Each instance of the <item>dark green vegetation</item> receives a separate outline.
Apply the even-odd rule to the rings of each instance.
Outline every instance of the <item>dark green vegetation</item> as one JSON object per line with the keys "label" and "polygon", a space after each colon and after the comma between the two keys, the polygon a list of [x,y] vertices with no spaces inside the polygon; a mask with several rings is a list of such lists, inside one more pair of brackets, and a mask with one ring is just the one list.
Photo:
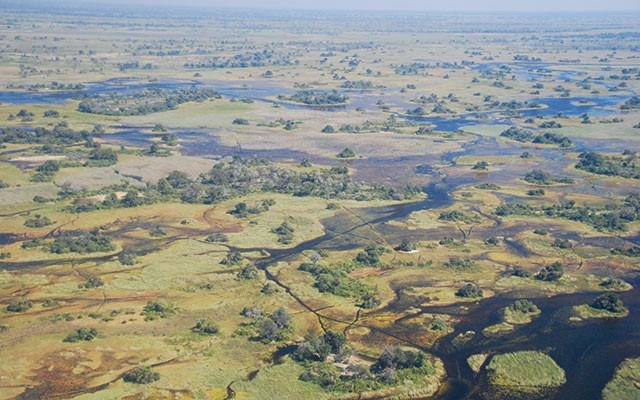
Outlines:
{"label": "dark green vegetation", "polygon": [[462,298],[469,298],[473,299],[476,298],[480,298],[484,296],[483,290],[474,285],[470,283],[469,283],[464,286],[456,291],[455,295]]}
{"label": "dark green vegetation", "polygon": [[124,374],[123,379],[125,382],[137,384],[148,384],[160,380],[160,373],[156,372],[149,366],[145,366],[136,368]]}
{"label": "dark green vegetation", "polygon": [[551,218],[559,218],[582,222],[601,230],[614,231],[624,231],[628,229],[628,224],[638,221],[640,213],[640,194],[635,193],[626,197],[624,201],[620,203],[607,205],[606,207],[582,206],[578,206],[575,201],[571,201],[561,204],[537,207],[531,206],[525,203],[506,203],[499,206],[495,209],[495,214],[502,217],[518,215],[523,216],[535,216]]}
{"label": "dark green vegetation", "polygon": [[640,179],[640,167],[638,164],[638,158],[635,152],[628,151],[619,156],[605,156],[595,152],[584,152],[579,155],[579,161],[576,165],[576,168],[595,174],[613,176],[618,176],[626,178]]}
{"label": "dark green vegetation", "polygon": [[590,306],[596,309],[605,310],[614,313],[619,313],[624,311],[625,309],[624,305],[618,294],[612,293],[606,293],[596,298]]}
{"label": "dark green vegetation", "polygon": [[98,333],[97,329],[93,328],[78,328],[63,339],[63,342],[73,343],[78,342],[87,341],[91,341],[97,337]]}
{"label": "dark green vegetation", "polygon": [[545,144],[556,145],[562,148],[569,148],[573,146],[573,143],[571,139],[562,135],[554,133],[535,134],[531,131],[513,126],[499,134],[502,137],[520,142],[529,142],[535,144]]}
{"label": "dark green vegetation", "polygon": [[271,314],[267,314],[261,309],[257,307],[246,307],[241,311],[241,315],[252,320],[244,324],[246,331],[254,339],[264,343],[279,342],[289,339],[293,328],[291,318],[284,307],[279,308]]}
{"label": "dark green vegetation", "polygon": [[546,266],[545,266],[536,274],[535,278],[542,281],[553,282],[559,280],[564,274],[564,270],[562,264],[559,262],[555,262],[551,264]]}
{"label": "dark green vegetation", "polygon": [[[314,285],[319,291],[333,294],[337,296],[353,298],[360,302],[361,308],[374,308],[379,302],[375,295],[375,289],[370,286],[356,280],[348,274],[358,268],[358,264],[354,263],[348,263],[334,264],[326,266],[320,264],[304,263],[300,265],[299,269],[303,271],[308,272],[314,277],[315,281]],[[369,260],[368,254],[366,258]]]}
{"label": "dark green vegetation", "polygon": [[290,101],[313,106],[328,106],[345,104],[348,100],[348,96],[339,94],[337,91],[325,92],[320,92],[305,90],[304,91],[300,91],[290,96],[278,96],[278,100]]}
{"label": "dark green vegetation", "polygon": [[[85,212],[102,209],[133,207],[149,204],[179,200],[188,203],[198,203],[211,204],[253,193],[284,193],[302,197],[311,196],[332,199],[351,199],[361,201],[373,199],[401,199],[415,197],[421,192],[419,188],[412,186],[397,189],[377,184],[366,186],[358,182],[354,182],[340,167],[303,172],[299,172],[276,166],[264,160],[234,158],[234,161],[217,163],[209,172],[202,174],[195,180],[180,172],[176,171],[159,180],[157,185],[149,185],[143,189],[129,188],[126,196],[118,200],[113,193],[123,188],[119,185],[102,191],[109,193],[103,202],[87,202],[71,207],[72,212]],[[231,213],[241,217],[267,210],[272,203],[266,201],[256,207],[251,207],[240,204]]]}
{"label": "dark green vegetation", "polygon": [[219,98],[218,94],[215,90],[197,88],[169,90],[151,88],[129,94],[110,94],[96,95],[82,100],[78,106],[78,111],[86,113],[95,114],[119,116],[134,115],[142,115],[175,109],[178,105],[189,102],[201,102],[211,98]]}
{"label": "dark green vegetation", "polygon": [[[371,391],[413,380],[419,381],[434,373],[433,366],[423,353],[395,347],[386,348],[374,364],[368,368],[361,364],[348,360],[352,350],[347,346],[345,336],[331,331],[319,337],[308,341],[298,346],[293,358],[304,366],[306,371],[300,376],[301,380],[315,383],[329,390],[338,392],[361,393],[365,391]],[[339,368],[338,363],[348,365]]]}
{"label": "dark green vegetation", "polygon": [[218,334],[219,330],[218,326],[211,321],[207,319],[201,319],[190,329],[194,332],[203,335],[211,335]]}
{"label": "dark green vegetation", "polygon": [[557,183],[566,184],[573,184],[574,182],[573,178],[561,177],[555,177],[548,173],[537,169],[531,171],[524,176],[524,180],[529,183],[537,185],[552,185]]}

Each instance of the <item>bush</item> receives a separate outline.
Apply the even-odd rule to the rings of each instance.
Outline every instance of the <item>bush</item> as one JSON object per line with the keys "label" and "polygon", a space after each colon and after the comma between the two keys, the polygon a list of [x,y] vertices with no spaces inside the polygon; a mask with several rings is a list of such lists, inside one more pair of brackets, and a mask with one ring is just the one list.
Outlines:
{"label": "bush", "polygon": [[207,319],[199,319],[193,328],[190,329],[194,332],[203,335],[213,335],[219,333],[219,328],[212,322]]}
{"label": "bush", "polygon": [[371,371],[375,373],[380,373],[386,370],[397,370],[422,367],[426,361],[425,353],[408,350],[403,350],[398,347],[391,347],[385,349],[375,364],[371,365]]}
{"label": "bush", "polygon": [[214,233],[209,235],[205,238],[205,242],[210,243],[225,243],[229,240],[227,236],[223,233]]}
{"label": "bush", "polygon": [[474,285],[470,283],[468,283],[457,291],[455,294],[456,296],[464,298],[478,298],[483,297],[483,290]]}
{"label": "bush", "polygon": [[490,237],[485,240],[485,244],[493,246],[496,246],[500,244],[500,240],[496,237]]}
{"label": "bush", "polygon": [[160,380],[160,375],[158,372],[154,372],[151,367],[147,366],[136,368],[128,372],[123,375],[123,380],[126,382],[138,384],[146,384],[154,382]]}
{"label": "bush", "polygon": [[326,125],[322,130],[323,133],[333,133],[335,132],[335,128],[331,125]]}
{"label": "bush", "polygon": [[79,328],[73,332],[63,339],[63,342],[72,343],[83,341],[90,341],[94,339],[98,335],[98,331],[94,328]]}
{"label": "bush", "polygon": [[532,273],[520,267],[515,267],[511,272],[512,275],[518,277],[527,278],[532,276]]}
{"label": "bush", "polygon": [[417,248],[415,243],[407,239],[403,239],[403,241],[394,249],[398,251],[403,251],[407,252],[411,251],[415,251]]}
{"label": "bush", "polygon": [[243,262],[245,260],[244,259],[243,255],[239,252],[229,252],[225,257],[220,263],[224,265],[230,266],[237,265]]}
{"label": "bush", "polygon": [[377,265],[380,261],[380,256],[385,252],[385,248],[372,243],[366,247],[363,251],[358,253],[353,261],[366,266],[373,266]]}
{"label": "bush", "polygon": [[475,266],[475,262],[469,258],[451,257],[448,262],[443,265],[448,268],[461,269],[469,269],[474,267]]}
{"label": "bush", "polygon": [[54,224],[54,221],[53,221],[48,217],[37,214],[32,218],[28,219],[24,222],[24,226],[32,228],[39,228],[47,226]]}
{"label": "bush", "polygon": [[519,299],[509,306],[509,309],[516,312],[525,313],[535,313],[539,311],[538,307],[532,302],[526,299]]}
{"label": "bush", "polygon": [[237,118],[233,120],[233,124],[236,125],[248,125],[250,124],[248,120],[243,118]]}
{"label": "bush", "polygon": [[25,299],[20,299],[22,300],[17,300],[10,303],[6,308],[7,311],[12,312],[25,312],[32,308],[33,304],[31,300]]}
{"label": "bush", "polygon": [[48,246],[51,253],[59,254],[74,253],[81,253],[79,254],[98,252],[106,252],[113,251],[115,247],[112,242],[111,238],[99,232],[99,230],[95,230],[77,237],[69,237],[57,238],[51,243]]}
{"label": "bush", "polygon": [[158,318],[166,318],[176,313],[176,306],[173,304],[168,304],[152,301],[148,301],[144,307],[141,315],[143,315],[147,321],[154,320]]}
{"label": "bush", "polygon": [[252,265],[248,265],[250,266],[243,267],[241,271],[238,274],[238,278],[242,280],[250,280],[257,279],[259,274],[259,273],[258,269],[254,266]]}
{"label": "bush", "polygon": [[337,155],[338,158],[352,158],[356,156],[355,152],[349,148],[348,147],[344,149],[339,153]]}
{"label": "bush", "polygon": [[558,262],[554,262],[553,264],[543,267],[536,276],[536,279],[543,281],[553,282],[558,280],[562,277],[564,272],[562,264]]}
{"label": "bush", "polygon": [[99,277],[90,277],[86,282],[79,285],[79,288],[84,288],[89,289],[104,286],[104,284],[103,280]]}
{"label": "bush", "polygon": [[128,250],[124,250],[119,254],[118,255],[118,259],[121,264],[127,266],[131,266],[135,264],[136,262],[136,254]]}

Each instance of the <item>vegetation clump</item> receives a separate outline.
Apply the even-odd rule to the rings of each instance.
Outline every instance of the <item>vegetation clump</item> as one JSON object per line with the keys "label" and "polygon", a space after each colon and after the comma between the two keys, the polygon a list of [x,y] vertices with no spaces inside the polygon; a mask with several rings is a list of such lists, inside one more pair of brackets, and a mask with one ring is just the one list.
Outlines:
{"label": "vegetation clump", "polygon": [[304,91],[299,91],[292,95],[288,96],[281,95],[277,98],[284,101],[289,101],[315,106],[321,106],[325,105],[328,106],[345,104],[348,100],[348,96],[342,95],[336,91],[324,92],[320,92],[309,90],[302,90]]}
{"label": "vegetation clump", "polygon": [[456,291],[455,296],[463,298],[470,298],[470,299],[483,297],[484,294],[482,289],[470,283],[469,283],[464,286]]}
{"label": "vegetation clump", "polygon": [[551,264],[546,266],[545,266],[536,274],[535,278],[542,281],[550,282],[554,282],[559,280],[564,274],[563,265],[559,262],[555,262]]}
{"label": "vegetation clump", "polygon": [[638,163],[637,155],[634,153],[627,156],[605,156],[595,152],[584,152],[579,155],[579,160],[575,168],[596,174],[611,176],[617,176],[627,178],[640,179],[640,166]]}
{"label": "vegetation clump", "polygon": [[128,372],[123,375],[123,379],[125,382],[137,384],[147,384],[152,383],[160,379],[160,373],[156,372],[149,366],[142,366],[134,369]]}
{"label": "vegetation clump", "polygon": [[205,318],[206,319],[201,319],[197,321],[195,325],[190,329],[194,332],[203,335],[213,335],[219,333],[219,328],[211,321]]}
{"label": "vegetation clump", "polygon": [[575,183],[572,178],[564,177],[554,177],[550,174],[537,169],[531,171],[525,175],[524,180],[529,183],[537,185],[551,185],[556,183],[569,184]]}
{"label": "vegetation clump", "polygon": [[[368,368],[358,363],[348,360],[343,360],[348,353],[348,348],[342,344],[339,334],[333,334],[328,339],[326,335],[304,345],[299,356],[304,357],[300,361],[305,367],[306,371],[299,376],[301,380],[315,383],[327,389],[338,392],[359,393],[374,391],[401,384],[410,381],[412,386],[432,376],[435,371],[433,364],[428,360],[424,353],[395,347],[386,348],[375,363]],[[348,366],[340,368],[335,364],[342,361]],[[327,352],[326,361],[320,361]]]}
{"label": "vegetation clump", "polygon": [[633,193],[628,196],[620,203],[611,203],[603,207],[583,206],[578,206],[575,201],[569,201],[559,204],[538,207],[534,207],[525,203],[516,203],[514,202],[502,204],[495,209],[495,214],[499,216],[521,215],[530,216],[540,216],[560,218],[586,223],[600,230],[613,231],[625,231],[629,223],[640,220],[640,193]]}
{"label": "vegetation clump", "polygon": [[[348,274],[355,269],[355,265],[351,263],[334,264],[329,266],[311,263],[302,263],[299,268],[302,271],[309,272],[315,279],[314,286],[321,292],[330,293],[338,296],[362,300],[364,305],[364,299],[373,294],[374,290],[372,287],[356,280]],[[366,304],[374,305],[370,299]]]}
{"label": "vegetation clump", "polygon": [[41,214],[37,214],[32,218],[30,218],[25,221],[24,224],[26,227],[35,228],[39,228],[48,226],[53,224],[56,223],[49,218],[50,217],[39,215]]}
{"label": "vegetation clump", "polygon": [[625,311],[626,309],[619,295],[615,293],[606,293],[597,297],[594,301],[590,306],[595,309],[608,311],[612,313],[620,313]]}
{"label": "vegetation clump", "polygon": [[90,277],[87,281],[79,285],[80,288],[84,288],[89,289],[104,286],[104,281],[99,277],[93,276],[95,277]]}
{"label": "vegetation clump", "polygon": [[91,114],[95,114],[115,116],[122,116],[143,115],[175,109],[179,105],[188,102],[201,102],[211,98],[219,98],[219,94],[216,91],[208,89],[200,89],[195,88],[169,90],[156,88],[149,88],[130,93],[104,94],[99,94],[88,97],[82,100],[78,106],[78,111]]}
{"label": "vegetation clump", "polygon": [[7,305],[6,310],[10,312],[18,313],[21,312],[25,312],[32,308],[33,307],[33,303],[31,300],[27,299],[19,299],[21,300],[17,300],[13,301]]}
{"label": "vegetation clump", "polygon": [[267,315],[263,310],[257,307],[245,307],[240,314],[251,319],[251,322],[243,324],[256,339],[264,343],[278,342],[288,339],[293,329],[291,318],[284,307],[281,307],[272,313]]}
{"label": "vegetation clump", "polygon": [[63,341],[64,342],[72,343],[84,341],[92,341],[96,336],[97,338],[98,333],[97,329],[93,328],[79,328],[74,331],[64,338]]}
{"label": "vegetation clump", "polygon": [[293,234],[295,230],[291,224],[287,221],[283,221],[278,227],[272,229],[272,233],[278,234],[278,243],[285,245],[290,245],[293,241]]}
{"label": "vegetation clump", "polygon": [[455,257],[451,257],[448,262],[444,263],[444,267],[454,269],[463,270],[472,268],[476,266],[475,261],[468,258]]}
{"label": "vegetation clump", "polygon": [[96,229],[77,237],[67,237],[57,238],[52,242],[48,244],[49,251],[56,254],[77,253],[82,254],[100,252],[107,252],[115,250],[115,246],[110,237],[102,233],[97,229]]}
{"label": "vegetation clump", "polygon": [[[539,135],[534,135],[531,131],[513,126],[499,134],[502,137],[520,142],[528,142],[536,144],[552,144],[564,148],[569,148],[573,146],[572,140],[565,136],[554,133],[546,133]],[[554,128],[556,126],[546,121],[546,125],[540,127]],[[522,158],[528,158],[527,156]]]}
{"label": "vegetation clump", "polygon": [[396,251],[408,252],[412,252],[417,250],[417,247],[415,243],[407,239],[403,239],[401,243],[397,246],[395,248]]}
{"label": "vegetation clump", "polygon": [[380,262],[380,257],[386,250],[383,246],[379,246],[373,243],[366,247],[363,251],[359,252],[354,259],[354,263],[355,262],[364,266],[378,266]]}
{"label": "vegetation clump", "polygon": [[153,301],[148,301],[146,305],[145,305],[141,314],[146,321],[150,321],[155,320],[159,318],[168,318],[176,313],[177,308],[174,304],[170,303],[164,303]]}
{"label": "vegetation clump", "polygon": [[339,153],[337,155],[338,158],[352,158],[356,156],[355,152],[349,148],[348,147],[344,149]]}

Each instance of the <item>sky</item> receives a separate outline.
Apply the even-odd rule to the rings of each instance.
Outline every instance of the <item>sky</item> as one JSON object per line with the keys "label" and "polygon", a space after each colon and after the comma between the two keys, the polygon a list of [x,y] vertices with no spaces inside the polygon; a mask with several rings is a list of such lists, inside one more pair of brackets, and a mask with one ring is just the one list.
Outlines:
{"label": "sky", "polygon": [[441,11],[491,11],[544,12],[585,11],[624,11],[629,10],[640,11],[640,0],[87,0],[85,2],[134,4],[147,5],[195,6],[259,8],[331,9],[400,10]]}

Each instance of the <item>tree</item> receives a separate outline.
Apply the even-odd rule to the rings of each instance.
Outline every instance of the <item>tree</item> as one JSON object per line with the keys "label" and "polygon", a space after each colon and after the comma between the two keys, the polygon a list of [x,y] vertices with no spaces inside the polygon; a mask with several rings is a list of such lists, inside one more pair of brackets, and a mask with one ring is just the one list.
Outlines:
{"label": "tree", "polygon": [[455,294],[456,296],[464,298],[478,298],[483,297],[483,290],[474,285],[470,283],[468,283],[457,291]]}
{"label": "tree", "polygon": [[337,155],[338,158],[351,158],[355,157],[355,155],[354,151],[347,147],[347,148],[344,149],[339,153]]}
{"label": "tree", "polygon": [[323,133],[335,133],[335,128],[331,125],[326,125],[322,130]]}
{"label": "tree", "polygon": [[394,250],[408,252],[412,251],[415,251],[417,248],[415,243],[407,239],[403,239],[401,243]]}
{"label": "tree", "polygon": [[597,297],[590,306],[596,309],[605,310],[614,313],[622,313],[625,309],[624,305],[619,295],[615,293],[606,293]]}
{"label": "tree", "polygon": [[543,281],[553,282],[558,280],[562,277],[564,272],[562,264],[559,262],[554,262],[554,263],[546,266],[541,269],[536,276],[536,279]]}
{"label": "tree", "polygon": [[385,249],[384,247],[376,245],[374,242],[365,248],[364,251],[358,253],[353,261],[368,266],[374,266],[380,262],[380,256],[384,253]]}

